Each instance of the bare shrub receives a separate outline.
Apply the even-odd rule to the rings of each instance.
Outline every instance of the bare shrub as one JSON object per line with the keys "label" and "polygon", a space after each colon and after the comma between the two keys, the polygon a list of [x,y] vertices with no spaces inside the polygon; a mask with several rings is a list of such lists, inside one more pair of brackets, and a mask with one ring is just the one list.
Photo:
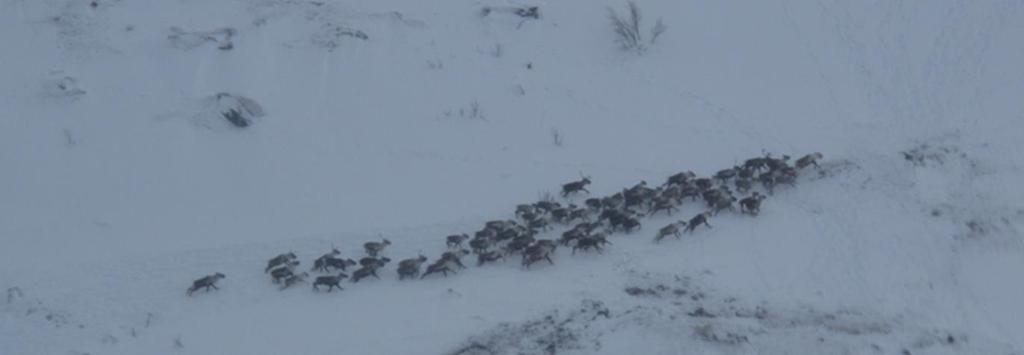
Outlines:
{"label": "bare shrub", "polygon": [[7,304],[12,304],[15,300],[19,299],[24,298],[24,294],[19,287],[11,287],[6,290],[7,296],[7,301],[6,299]]}
{"label": "bare shrub", "polygon": [[551,131],[553,142],[553,144],[557,147],[563,147],[563,137],[558,129],[554,128],[553,127]]}
{"label": "bare shrub", "polygon": [[465,118],[478,120],[482,120],[486,121],[486,117],[482,110],[478,101],[474,101],[470,103],[469,108],[463,108],[459,109],[459,116]]}
{"label": "bare shrub", "polygon": [[621,15],[613,9],[609,7],[609,18],[618,43],[623,50],[632,51],[639,53],[643,53],[649,44],[652,44],[668,29],[660,17],[650,31],[650,40],[645,40],[642,28],[642,14],[637,4],[632,1],[628,1],[628,14]]}

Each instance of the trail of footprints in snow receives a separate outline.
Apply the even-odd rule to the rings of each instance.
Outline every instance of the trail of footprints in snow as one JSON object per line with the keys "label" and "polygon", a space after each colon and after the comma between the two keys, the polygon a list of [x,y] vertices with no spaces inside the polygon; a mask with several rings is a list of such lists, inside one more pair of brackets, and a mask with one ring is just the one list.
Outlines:
{"label": "trail of footprints in snow", "polygon": [[[669,177],[665,183],[655,188],[648,187],[645,181],[610,196],[585,199],[585,206],[563,206],[550,195],[535,203],[518,205],[515,211],[516,219],[490,221],[472,237],[467,234],[447,236],[445,242],[448,250],[421,272],[422,266],[428,259],[423,255],[398,262],[397,272],[400,280],[441,274],[444,278],[466,268],[463,258],[471,254],[476,254],[478,267],[519,254],[524,269],[542,260],[554,265],[551,257],[559,246],[571,247],[572,253],[594,251],[600,253],[608,243],[608,234],[629,233],[639,228],[641,219],[662,212],[670,214],[687,200],[703,199],[707,209],[686,221],[681,220],[660,228],[654,238],[656,243],[669,236],[679,238],[682,233],[695,233],[698,227],[713,228],[709,221],[721,211],[736,211],[735,204],[739,204],[739,212],[756,216],[766,195],[755,190],[759,188],[769,195],[773,194],[776,187],[795,186],[801,172],[812,170],[825,177],[842,168],[842,164],[823,167],[817,163],[824,157],[821,153],[812,153],[795,160],[791,166],[789,156],[773,157],[769,154],[748,159],[741,165],[721,170],[709,177],[699,177],[691,171],[680,172]],[[392,260],[379,255],[392,243],[385,238],[380,241],[367,242],[363,245],[367,256],[357,261],[338,257],[341,253],[337,248],[313,261],[312,271],[333,274],[316,277],[311,283],[315,291],[341,289],[342,280],[349,279],[353,284],[367,277],[381,278],[377,272]],[[300,264],[295,253],[289,252],[270,259],[264,270],[282,290],[308,281],[309,273],[296,270]],[[195,280],[186,292],[190,296],[198,290],[217,290],[216,283],[227,276],[218,272]],[[592,181],[584,175],[581,179],[561,185],[561,197],[590,192],[586,188]],[[567,225],[577,223],[556,240],[534,238],[538,233],[550,231],[553,224]],[[733,188],[747,197],[738,200],[733,193]],[[357,268],[351,274],[347,274],[348,268]],[[598,220],[589,222],[596,215]]]}

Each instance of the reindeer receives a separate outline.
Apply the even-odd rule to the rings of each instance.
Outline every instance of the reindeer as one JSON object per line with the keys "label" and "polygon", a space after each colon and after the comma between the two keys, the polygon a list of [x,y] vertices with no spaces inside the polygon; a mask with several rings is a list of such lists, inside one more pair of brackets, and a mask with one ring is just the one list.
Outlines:
{"label": "reindeer", "polygon": [[329,268],[333,268],[341,270],[346,271],[347,267],[357,265],[357,262],[351,259],[329,258],[324,260],[324,264],[322,270],[326,272],[330,271]]}
{"label": "reindeer", "polygon": [[226,277],[224,274],[218,272],[204,277],[203,277],[194,281],[192,286],[188,288],[187,292],[187,296],[191,296],[194,292],[202,288],[208,291],[212,288],[218,290],[220,289],[215,285],[217,281]]}
{"label": "reindeer", "polygon": [[737,177],[743,179],[751,179],[753,178],[755,174],[755,170],[753,169],[742,166],[738,166],[734,168],[737,170]]}
{"label": "reindeer", "polygon": [[412,258],[403,260],[399,262],[398,266],[398,270],[399,280],[403,280],[407,277],[410,277],[414,279],[420,274],[420,269],[421,265],[427,261],[427,257],[420,255],[416,258]]}
{"label": "reindeer", "polygon": [[600,222],[583,222],[578,224],[571,229],[563,233],[561,237],[557,242],[567,247],[570,242],[577,240],[588,235],[595,229],[600,226]]}
{"label": "reindeer", "polygon": [[708,207],[714,207],[721,199],[726,198],[732,197],[731,191],[725,186],[720,186],[720,187],[707,190],[702,193],[702,199],[704,200]]}
{"label": "reindeer", "polygon": [[485,223],[485,228],[493,229],[499,232],[516,226],[519,224],[513,220],[493,220]]}
{"label": "reindeer", "polygon": [[366,265],[359,269],[355,271],[350,279],[353,283],[357,282],[362,279],[367,277],[372,276],[378,279],[380,278],[376,271],[378,269],[384,266],[391,259],[383,258],[374,263]]}
{"label": "reindeer", "polygon": [[751,189],[753,182],[750,180],[752,179],[740,177],[735,180],[734,183],[737,191],[742,192],[740,193],[745,193]]}
{"label": "reindeer", "polygon": [[543,218],[539,218],[529,222],[527,227],[532,230],[546,231],[552,228],[549,223],[547,219]]}
{"label": "reindeer", "polygon": [[698,178],[694,180],[694,184],[701,192],[706,191],[710,189],[714,186],[714,183],[712,179],[708,178]]}
{"label": "reindeer", "polygon": [[351,262],[351,265],[355,265],[355,262],[349,259],[342,259],[336,258],[332,255],[328,254],[330,255],[325,255],[315,260],[311,271],[328,272],[330,267],[337,268],[343,270],[348,266],[348,262]]}
{"label": "reindeer", "polygon": [[767,164],[767,157],[756,157],[754,158],[748,159],[744,162],[743,167],[745,169],[756,172],[766,168]]}
{"label": "reindeer", "polygon": [[382,252],[387,246],[391,245],[391,242],[387,239],[383,239],[382,242],[368,242],[364,244],[364,248],[368,255],[372,257],[376,257],[378,253]]}
{"label": "reindeer", "polygon": [[457,270],[460,266],[452,260],[443,258],[439,259],[432,264],[427,267],[427,271],[420,276],[420,279],[422,279],[429,275],[434,273],[441,272],[446,278],[448,272],[457,273]]}
{"label": "reindeer", "polygon": [[340,251],[332,246],[332,251],[323,255],[320,257],[314,260],[314,264],[312,270],[315,271],[319,271],[326,272],[327,262],[325,262],[329,259],[333,259],[338,255],[340,255]]}
{"label": "reindeer", "polygon": [[571,208],[575,207],[575,205],[570,204],[570,206],[568,207],[557,208],[550,211],[550,214],[553,221],[557,223],[566,223],[568,220],[571,212]]}
{"label": "reindeer", "polygon": [[671,198],[665,197],[660,197],[653,200],[649,215],[652,216],[660,211],[665,211],[668,215],[672,214],[673,210],[678,210],[674,202]]}
{"label": "reindeer", "polygon": [[298,266],[301,263],[297,260],[293,260],[270,271],[270,274],[272,278],[272,282],[279,283],[286,278],[290,276],[294,275],[294,268]]}
{"label": "reindeer", "polygon": [[523,255],[522,264],[523,267],[527,268],[534,263],[541,260],[546,260],[553,265],[553,262],[549,255],[557,248],[554,242],[550,240],[540,240],[527,248]]}
{"label": "reindeer", "polygon": [[680,227],[684,228],[688,225],[686,221],[681,220],[674,223],[670,223],[670,224],[660,229],[657,234],[654,240],[657,243],[665,237],[671,235],[675,236],[678,240],[680,237]]}
{"label": "reindeer", "polygon": [[724,183],[736,176],[737,172],[740,168],[735,166],[734,168],[724,169],[717,172],[714,176],[715,179],[719,180]]}
{"label": "reindeer", "polygon": [[536,215],[538,212],[536,207],[532,205],[528,204],[521,204],[516,206],[515,216],[525,219],[529,219],[524,217],[526,215]]}
{"label": "reindeer", "polygon": [[495,262],[498,260],[504,260],[504,253],[497,251],[491,251],[487,252],[478,254],[478,266],[482,266],[488,262]]}
{"label": "reindeer", "polygon": [[775,187],[783,184],[791,186],[795,186],[797,174],[796,169],[785,165],[777,170],[773,170],[759,175],[759,179],[762,184],[768,191],[770,195],[773,195]]}
{"label": "reindeer", "polygon": [[476,253],[478,254],[486,252],[493,244],[492,238],[488,237],[483,237],[481,238],[476,238],[472,239],[469,243],[470,248]]}
{"label": "reindeer", "polygon": [[308,273],[304,272],[300,274],[293,274],[283,279],[283,283],[279,290],[283,290],[288,288],[293,285],[298,283],[305,282],[305,280],[308,276]]}
{"label": "reindeer", "polygon": [[526,248],[536,240],[532,235],[524,235],[526,236],[521,236],[514,239],[509,243],[505,247],[506,253],[511,254],[520,252]]}
{"label": "reindeer", "polygon": [[692,201],[696,201],[696,199],[701,195],[701,191],[696,185],[692,185],[688,184],[683,186],[680,193],[680,198],[685,199],[686,197],[690,197]]}
{"label": "reindeer", "polygon": [[580,174],[582,178],[581,180],[568,183],[562,185],[562,196],[566,197],[570,194],[575,193],[580,191],[584,191],[590,193],[585,187],[591,183],[589,177]]}
{"label": "reindeer", "polygon": [[641,224],[639,220],[634,218],[626,218],[621,225],[622,228],[625,233],[631,233],[635,229],[641,229]]}
{"label": "reindeer", "polygon": [[444,252],[440,258],[454,262],[460,269],[465,269],[466,267],[461,261],[462,257],[470,254],[470,250],[462,249],[461,250]]}
{"label": "reindeer", "polygon": [[584,221],[589,220],[589,216],[590,210],[585,208],[576,208],[570,210],[570,214],[568,220],[569,221],[583,220]]}
{"label": "reindeer", "polygon": [[681,204],[683,200],[683,187],[679,185],[672,185],[663,189],[660,194],[660,198],[668,199],[675,202],[675,204]]}
{"label": "reindeer", "polygon": [[711,207],[715,216],[721,211],[727,209],[734,212],[733,202],[735,202],[736,198],[728,194],[724,194],[717,197],[715,201],[713,202]]}
{"label": "reindeer", "polygon": [[278,266],[286,263],[293,260],[297,259],[297,256],[292,252],[281,254],[269,260],[266,268],[265,269],[265,273],[267,273],[272,269],[276,268]]}
{"label": "reindeer", "polygon": [[621,229],[628,233],[633,229],[640,227],[640,222],[636,219],[627,214],[623,213],[619,213],[611,216],[608,220],[609,220],[610,229],[614,231]]}
{"label": "reindeer", "polygon": [[748,213],[754,216],[758,215],[761,203],[766,197],[757,192],[753,192],[751,196],[745,198],[740,201],[741,213]]}
{"label": "reindeer", "polygon": [[386,257],[374,258],[376,257],[364,257],[359,260],[359,265],[363,267],[381,264],[385,264],[391,261],[391,259]]}
{"label": "reindeer", "polygon": [[451,235],[447,236],[446,241],[446,246],[449,248],[461,248],[463,242],[470,239],[469,238],[468,234],[463,234],[459,235]]}
{"label": "reindeer", "polygon": [[783,155],[782,158],[771,158],[770,155],[766,156],[765,165],[768,169],[769,172],[773,172],[779,170],[783,168],[789,167],[788,162],[790,158],[788,155]]}
{"label": "reindeer", "polygon": [[574,255],[577,250],[581,250],[586,251],[592,248],[596,250],[600,255],[602,250],[601,246],[607,244],[613,244],[607,240],[607,236],[602,233],[598,233],[578,240],[576,245],[573,247],[572,254]]}
{"label": "reindeer", "polygon": [[795,186],[797,175],[797,171],[795,168],[786,166],[776,171],[775,182],[775,186],[783,184],[791,186]]}
{"label": "reindeer", "polygon": [[534,206],[539,213],[548,213],[553,209],[561,207],[560,203],[552,201],[542,201],[535,202]]}
{"label": "reindeer", "polygon": [[315,291],[319,291],[318,286],[327,286],[328,288],[327,292],[331,292],[334,288],[338,288],[340,292],[343,288],[339,285],[343,279],[348,278],[348,275],[344,273],[340,273],[336,276],[320,276],[316,278],[313,284],[313,288]]}
{"label": "reindeer", "polygon": [[524,255],[531,254],[536,253],[540,251],[546,250],[553,251],[557,248],[557,244],[553,240],[547,239],[541,239],[537,240],[526,248],[523,250]]}
{"label": "reindeer", "polygon": [[776,182],[775,176],[776,174],[769,172],[759,174],[757,179],[768,192],[771,195],[773,195]]}
{"label": "reindeer", "polygon": [[525,227],[521,226],[516,226],[513,228],[505,229],[498,234],[494,241],[499,242],[513,239],[521,236],[528,235],[532,235],[536,233]]}
{"label": "reindeer", "polygon": [[680,185],[684,185],[688,184],[690,180],[697,176],[691,171],[687,171],[685,172],[681,172],[671,175],[663,186]]}
{"label": "reindeer", "polygon": [[604,211],[616,209],[623,205],[625,201],[624,194],[620,192],[613,195],[602,198],[601,201],[603,213]]}
{"label": "reindeer", "polygon": [[592,211],[599,212],[603,209],[604,205],[601,198],[589,198],[584,201],[584,204]]}
{"label": "reindeer", "polygon": [[706,211],[697,215],[689,220],[686,225],[685,232],[692,233],[696,227],[702,224],[706,225],[709,228],[713,228],[709,223],[712,214],[710,211]]}
{"label": "reindeer", "polygon": [[567,231],[562,234],[561,238],[559,238],[559,243],[567,247],[570,242],[575,241],[586,236],[589,233],[579,228],[574,228]]}

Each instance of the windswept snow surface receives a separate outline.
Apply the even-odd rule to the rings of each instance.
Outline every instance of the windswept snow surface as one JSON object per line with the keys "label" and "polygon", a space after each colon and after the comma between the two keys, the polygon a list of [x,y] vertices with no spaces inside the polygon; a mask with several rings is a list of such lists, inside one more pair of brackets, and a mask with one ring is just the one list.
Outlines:
{"label": "windswept snow surface", "polygon": [[[638,0],[647,29],[662,17],[669,30],[642,55],[618,50],[607,18],[609,6],[624,12],[624,0],[494,1],[96,0],[5,0],[0,3],[0,236],[0,354],[467,354],[568,353],[591,354],[1024,354],[1024,187],[1024,145],[1024,1],[706,1]],[[652,243],[657,228],[702,211],[696,202],[671,215],[644,219],[641,231],[613,235],[603,255],[558,249],[553,261],[523,271],[516,258],[444,277],[398,282],[395,262],[422,253],[433,260],[444,251],[444,235],[477,231],[486,220],[511,218],[515,204],[533,202],[583,174],[593,177],[592,196],[612,194],[643,179],[655,185],[682,169],[710,175],[765,151],[796,156],[822,151],[826,175],[804,174],[797,185],[768,197],[758,218],[725,212],[692,235]],[[344,292],[313,293],[307,284],[280,292],[262,271],[268,258],[291,249],[308,269],[313,259],[336,245],[346,257],[360,257],[364,241],[390,238],[383,278],[345,284]],[[242,130],[222,119],[218,92],[250,100],[263,114]],[[192,280],[217,271],[227,275],[217,291],[184,296]],[[541,18],[525,20],[501,11],[480,16],[484,6],[539,5]],[[540,237],[554,238],[566,228],[560,227]]]}

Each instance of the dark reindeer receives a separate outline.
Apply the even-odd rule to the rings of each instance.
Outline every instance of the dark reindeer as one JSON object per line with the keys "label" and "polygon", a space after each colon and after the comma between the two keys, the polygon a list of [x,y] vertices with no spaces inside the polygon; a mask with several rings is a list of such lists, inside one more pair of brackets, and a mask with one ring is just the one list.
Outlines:
{"label": "dark reindeer", "polygon": [[269,260],[266,268],[265,269],[265,273],[267,273],[272,269],[276,268],[276,267],[287,263],[290,261],[297,259],[297,256],[292,252],[281,254]]}
{"label": "dark reindeer", "polygon": [[504,260],[504,254],[500,251],[490,251],[488,252],[478,254],[478,261],[477,266],[482,266],[489,262],[495,262],[499,260]]}
{"label": "dark reindeer", "polygon": [[292,274],[282,280],[282,285],[278,290],[284,290],[297,283],[305,282],[305,279],[308,277],[308,273],[304,272],[300,274]]}
{"label": "dark reindeer", "polygon": [[600,255],[602,250],[601,246],[607,244],[613,244],[608,241],[606,235],[602,233],[598,233],[578,240],[576,245],[572,249],[573,256],[577,250],[587,251],[590,249],[595,249]]}
{"label": "dark reindeer", "polygon": [[319,291],[318,286],[327,286],[328,288],[327,292],[331,292],[335,288],[339,289],[339,291],[344,290],[340,285],[343,279],[348,278],[348,275],[344,273],[340,273],[336,276],[320,276],[316,278],[312,286],[315,291]]}
{"label": "dark reindeer", "polygon": [[332,251],[314,260],[313,266],[311,270],[316,271],[326,272],[327,262],[325,262],[329,259],[333,259],[337,256],[340,255],[340,251],[336,248],[332,246]]}
{"label": "dark reindeer", "polygon": [[657,234],[654,240],[656,243],[661,241],[665,237],[670,235],[675,236],[678,240],[680,237],[680,228],[685,228],[688,222],[680,220],[680,221],[670,224],[660,229]]}
{"label": "dark reindeer", "polygon": [[461,248],[463,242],[471,238],[466,233],[459,235],[451,235],[447,236],[446,240],[446,244],[448,248]]}
{"label": "dark reindeer", "polygon": [[397,271],[399,276],[399,280],[403,280],[407,277],[415,279],[420,273],[420,269],[421,265],[427,261],[427,257],[420,255],[416,258],[412,258],[403,260],[399,262]]}
{"label": "dark reindeer", "polygon": [[817,162],[817,161],[822,159],[823,155],[819,152],[816,152],[811,154],[806,155],[795,162],[795,167],[798,169],[802,169],[812,165],[816,168],[821,169]]}
{"label": "dark reindeer", "polygon": [[553,262],[549,255],[553,253],[556,248],[554,241],[548,240],[539,240],[535,243],[525,249],[523,256],[522,263],[523,267],[527,268],[534,263],[541,260],[546,260],[553,265]]}
{"label": "dark reindeer", "polygon": [[740,201],[741,213],[748,213],[756,217],[759,213],[761,202],[767,197],[757,192],[753,192],[751,196],[745,198]]}
{"label": "dark reindeer", "polygon": [[384,266],[391,259],[384,258],[376,260],[376,263],[365,265],[361,268],[355,271],[350,279],[353,284],[364,278],[371,276],[380,279],[379,275],[376,272],[376,270]]}
{"label": "dark reindeer", "polygon": [[708,211],[699,214],[689,220],[685,229],[686,232],[692,233],[696,227],[702,224],[706,225],[709,228],[713,228],[709,223],[712,213]]}
{"label": "dark reindeer", "polygon": [[323,266],[322,270],[325,272],[329,272],[331,268],[346,271],[347,267],[353,266],[357,265],[357,262],[351,259],[345,259],[335,258],[330,258],[323,260]]}
{"label": "dark reindeer", "polygon": [[421,275],[420,280],[431,274],[441,272],[446,278],[448,273],[448,272],[457,273],[457,269],[460,267],[454,261],[442,258],[436,261],[432,264],[428,266],[426,272]]}
{"label": "dark reindeer", "polygon": [[387,246],[391,245],[391,242],[387,239],[383,239],[382,242],[368,242],[364,244],[364,249],[370,257],[376,257],[378,253],[382,252]]}
{"label": "dark reindeer", "polygon": [[274,283],[279,283],[283,280],[289,277],[294,275],[294,268],[298,266],[300,262],[296,260],[293,260],[270,271],[270,274]]}
{"label": "dark reindeer", "polygon": [[192,286],[187,289],[187,295],[190,296],[196,291],[202,288],[208,291],[212,288],[218,290],[220,289],[215,285],[217,281],[226,277],[224,274],[217,272],[194,281]]}
{"label": "dark reindeer", "polygon": [[584,191],[590,193],[585,187],[591,183],[589,177],[581,175],[582,179],[578,181],[575,181],[568,183],[562,185],[562,196],[566,197],[570,194],[575,193],[580,191]]}

